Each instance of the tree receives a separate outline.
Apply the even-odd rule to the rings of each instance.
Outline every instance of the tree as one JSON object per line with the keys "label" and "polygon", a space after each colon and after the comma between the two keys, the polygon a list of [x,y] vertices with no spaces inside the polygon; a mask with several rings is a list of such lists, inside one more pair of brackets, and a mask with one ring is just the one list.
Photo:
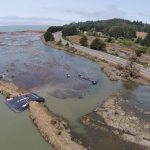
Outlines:
{"label": "tree", "polygon": [[67,36],[76,35],[78,34],[78,30],[77,30],[76,26],[72,25],[66,25],[65,27],[64,25],[62,32],[63,36]]}
{"label": "tree", "polygon": [[63,27],[64,26],[51,26],[51,28],[50,26],[46,32],[50,33],[54,33],[60,31],[62,31]]}
{"label": "tree", "polygon": [[124,32],[120,26],[114,26],[110,28],[109,32],[109,36],[116,38],[116,39],[120,37],[124,37]]}
{"label": "tree", "polygon": [[133,27],[127,26],[125,27],[124,28],[125,33],[126,32],[125,36],[126,34],[125,38],[127,38],[131,39],[136,38],[136,31]]}
{"label": "tree", "polygon": [[[119,32],[120,33],[116,35],[117,37],[130,38],[130,39],[136,36],[135,30],[136,31],[141,32],[145,32],[149,33],[150,31],[150,25],[146,23],[142,23],[141,21],[131,21],[122,19],[118,19],[114,18],[114,19],[107,20],[89,21],[84,22],[72,23],[68,25],[60,26],[51,26],[48,30],[48,32],[55,33],[53,32],[62,31],[63,29],[64,36],[70,35],[74,35],[77,34],[79,28],[79,31],[90,31],[101,32],[105,35],[109,35],[111,33],[109,33],[114,27],[117,28],[117,32]],[[76,33],[74,33],[75,30]],[[121,33],[121,37],[120,35]],[[119,27],[121,28],[118,28]],[[73,34],[72,32],[73,31]]]}
{"label": "tree", "polygon": [[100,50],[105,51],[106,45],[101,39],[97,38],[95,38],[92,42],[90,46],[92,49],[96,50]]}
{"label": "tree", "polygon": [[88,46],[88,40],[86,36],[83,36],[82,38],[81,36],[80,43],[83,47],[84,46]]}
{"label": "tree", "polygon": [[109,36],[114,37],[117,39],[118,38],[126,38],[131,39],[136,37],[136,32],[133,28],[126,26],[112,26],[109,31]]}
{"label": "tree", "polygon": [[50,32],[46,32],[44,35],[45,40],[46,42],[50,41],[54,41],[54,37],[52,33]]}
{"label": "tree", "polygon": [[62,30],[63,27],[61,26],[52,26],[48,28],[44,35],[45,40],[46,42],[49,41],[53,41],[54,39],[54,37],[52,33],[54,33]]}
{"label": "tree", "polygon": [[143,41],[143,45],[150,47],[150,33],[148,33],[144,39]]}

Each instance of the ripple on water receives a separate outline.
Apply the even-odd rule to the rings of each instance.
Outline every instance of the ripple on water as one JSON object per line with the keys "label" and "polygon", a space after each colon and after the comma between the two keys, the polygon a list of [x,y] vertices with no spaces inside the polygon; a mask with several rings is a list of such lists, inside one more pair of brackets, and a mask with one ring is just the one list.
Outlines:
{"label": "ripple on water", "polygon": [[[9,78],[16,84],[20,87],[25,88],[31,89],[31,91],[35,92],[42,96],[46,98],[46,105],[55,113],[62,116],[68,120],[71,127],[75,132],[84,135],[90,136],[90,132],[81,125],[79,121],[82,116],[93,110],[96,106],[101,104],[105,98],[118,91],[122,93],[129,100],[132,105],[137,104],[138,107],[142,107],[147,110],[150,109],[149,94],[149,86],[140,85],[129,82],[124,82],[120,81],[116,82],[110,81],[106,76],[101,70],[99,65],[93,62],[81,57],[68,54],[62,51],[50,48],[42,44],[39,39],[40,34],[34,33],[35,34],[27,33],[21,33],[21,35],[17,33],[9,34],[5,33],[5,34],[0,35],[0,39],[2,39],[2,44],[7,44],[0,47],[0,58],[1,62],[0,67],[0,73],[7,73],[7,78]],[[94,86],[89,82],[78,78],[78,74],[81,74],[85,76],[98,81],[98,84]],[[67,78],[66,74],[70,74],[70,78]],[[111,147],[111,141],[107,144]],[[14,78],[11,78],[13,74]],[[18,128],[20,125],[18,122]],[[24,119],[24,124],[26,121]]]}

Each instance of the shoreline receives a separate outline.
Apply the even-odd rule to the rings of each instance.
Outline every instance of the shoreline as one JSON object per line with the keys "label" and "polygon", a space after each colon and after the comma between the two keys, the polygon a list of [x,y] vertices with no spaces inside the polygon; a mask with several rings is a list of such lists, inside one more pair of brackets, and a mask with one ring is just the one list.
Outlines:
{"label": "shoreline", "polygon": [[[127,100],[122,99],[122,97],[118,94],[108,97],[101,106],[97,106],[95,110],[90,113],[86,115],[81,118],[81,123],[85,126],[95,129],[99,129],[108,132],[112,132],[115,136],[119,136],[123,140],[132,143],[134,143],[140,146],[148,148],[150,147],[150,135],[148,130],[150,127],[150,121],[139,117],[135,115],[135,111],[127,108]],[[43,104],[35,102],[30,102],[28,112],[29,110],[29,116],[40,133],[43,138],[57,150],[86,150],[85,146],[84,148],[85,143],[82,143],[78,138],[74,137],[71,130],[68,125],[66,120],[56,115],[52,112]],[[0,80],[0,90],[3,85],[6,92],[10,92],[10,96],[15,96],[25,94],[27,91],[20,89],[12,83]],[[137,110],[138,113],[142,113],[148,116],[150,112],[140,112],[140,110]],[[89,114],[93,113],[97,115],[95,122],[92,114],[91,118],[91,116]]]}
{"label": "shoreline", "polygon": [[[150,148],[150,135],[148,130],[150,127],[150,121],[141,118],[135,114],[134,110],[130,109],[126,109],[127,104],[126,102],[120,95],[116,94],[115,96],[109,96],[111,97],[105,100],[103,105],[98,107],[93,112],[100,116],[98,120],[95,120],[101,124],[98,127],[96,122],[96,126],[93,124],[88,124],[88,121],[95,119],[93,118],[89,118],[84,116],[82,117],[87,119],[87,123],[83,118],[82,121],[83,125],[88,126],[91,128],[99,128],[103,130],[110,131],[116,136],[127,142],[133,143],[138,145],[147,150]],[[149,85],[150,81],[145,79],[145,78],[140,77],[136,79],[130,78],[125,79],[122,75],[123,73],[122,69],[123,70],[124,68],[118,65],[111,64],[104,60],[102,60],[87,53],[79,51],[76,49],[72,47],[67,47],[62,45],[58,45],[57,42],[45,42],[45,41],[42,36],[41,38],[42,42],[48,46],[55,48],[59,50],[63,50],[70,53],[81,56],[88,59],[93,61],[101,65],[102,66],[101,68],[104,72],[110,79],[114,81],[119,80],[130,80],[140,84],[144,84]],[[138,113],[142,113],[145,115],[149,114],[150,112],[140,112],[140,110],[137,110]],[[122,105],[126,104],[126,106],[125,107]],[[143,125],[142,127],[143,121],[145,125]],[[108,110],[107,107],[107,102],[108,104]],[[106,110],[105,107],[105,103],[106,105]],[[117,113],[112,113],[112,112],[116,112]],[[110,107],[109,105],[110,102]]]}
{"label": "shoreline", "polygon": [[40,133],[46,141],[50,144],[57,150],[87,150],[86,148],[81,145],[81,141],[80,144],[76,142],[72,139],[70,128],[68,128],[68,124],[64,121],[58,117],[53,113],[50,111],[43,105],[36,102],[31,102],[29,106],[29,108],[30,118],[31,118],[33,122],[39,130]]}
{"label": "shoreline", "polygon": [[[40,133],[44,138],[49,143],[54,146],[57,150],[85,150],[87,149],[80,144],[82,144],[80,141],[76,142],[72,139],[72,135],[70,129],[67,127],[66,129],[67,123],[63,120],[65,119],[61,119],[56,115],[50,111],[46,107],[45,105],[39,103],[33,102],[32,101],[29,105],[29,109],[30,117],[33,122],[38,129]],[[112,64],[107,63],[105,60],[101,60],[88,54],[81,52],[80,53],[75,49],[73,48],[63,47],[67,49],[65,51],[84,57],[96,62],[101,65],[108,77],[109,75],[112,80],[117,80],[122,79],[120,76],[121,71],[120,73],[115,67],[112,67]],[[0,80],[0,91],[5,91],[4,94],[9,92],[9,96],[12,97],[28,93],[30,91],[26,91],[23,89],[18,88],[17,86],[12,83],[2,80]],[[54,48],[59,47],[56,49],[58,49],[62,50],[62,46],[56,45],[56,43],[51,43],[49,44],[53,44]],[[108,67],[106,70],[104,69],[107,67]],[[108,72],[111,70],[111,73]],[[114,74],[112,74],[113,71]]]}
{"label": "shoreline", "polygon": [[142,77],[140,73],[138,78],[132,78],[130,77],[126,79],[124,76],[125,72],[124,67],[122,66],[111,63],[103,59],[101,59],[95,56],[90,55],[89,53],[83,52],[80,51],[72,47],[67,47],[61,44],[61,45],[54,41],[55,42],[46,42],[43,36],[41,36],[41,39],[42,43],[46,45],[56,49],[65,51],[72,54],[78,55],[82,57],[86,58],[92,61],[93,61],[101,66],[101,68],[103,71],[107,76],[110,80],[114,81],[121,80],[119,79],[124,80],[130,80],[137,83],[142,84],[150,85],[150,80],[145,77],[144,74]]}
{"label": "shoreline", "polygon": [[45,30],[20,30],[16,31],[0,31],[0,34],[7,33],[17,33],[30,32],[35,33],[44,34],[45,32]]}
{"label": "shoreline", "polygon": [[6,81],[2,79],[0,79],[0,94],[1,94],[6,98],[7,98],[23,95],[28,93],[30,92],[24,89],[19,88],[14,84],[8,81]]}
{"label": "shoreline", "polygon": [[[43,138],[57,150],[88,150],[80,144],[82,144],[82,142],[78,140],[77,141],[77,142],[74,141],[72,136],[70,128],[69,128],[66,120],[59,117],[50,111],[44,104],[36,102],[30,102],[28,112],[29,110],[29,116],[40,133]],[[0,80],[0,92],[7,100],[7,98],[11,98],[16,96],[20,96],[28,93],[30,92],[19,88],[15,85],[13,83],[2,80]]]}

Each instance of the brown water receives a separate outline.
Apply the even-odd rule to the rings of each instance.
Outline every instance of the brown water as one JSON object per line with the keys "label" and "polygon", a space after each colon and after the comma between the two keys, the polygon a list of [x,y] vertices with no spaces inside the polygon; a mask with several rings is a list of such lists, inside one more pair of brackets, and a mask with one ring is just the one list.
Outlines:
{"label": "brown water", "polygon": [[0,149],[3,150],[53,150],[53,148],[47,143],[44,140],[33,125],[32,121],[29,119],[28,112],[17,114],[13,112],[8,108],[6,106],[4,102],[5,101],[4,96],[3,98],[0,94],[0,116],[1,120],[0,125]]}
{"label": "brown water", "polygon": [[[92,132],[80,124],[80,120],[83,115],[86,114],[92,110],[97,106],[103,102],[105,98],[116,92],[121,92],[130,102],[131,106],[135,106],[143,108],[148,111],[150,108],[150,87],[148,86],[140,85],[129,82],[120,82],[122,81],[114,82],[110,81],[106,76],[101,70],[99,65],[93,62],[78,56],[76,56],[54,49],[48,47],[42,44],[39,39],[40,34],[31,32],[12,32],[8,33],[0,33],[0,73],[5,74],[5,79],[12,81],[20,87],[29,89],[34,92],[46,98],[46,105],[55,113],[63,117],[68,120],[71,127],[74,132],[83,136],[90,137]],[[24,133],[28,130],[33,130],[32,134],[33,138],[39,138],[39,136],[36,132],[34,135],[35,128],[27,118],[27,113],[17,114],[11,113],[8,109],[9,113],[19,118],[15,121],[13,117],[13,122],[17,124],[17,128],[22,129]],[[82,80],[78,78],[78,74],[82,74],[85,76],[98,81],[98,85],[93,85],[88,81]],[[16,135],[16,140],[11,144],[15,146],[17,140],[20,143],[27,141]],[[23,122],[31,125],[33,127],[27,126],[31,129],[24,129],[24,126],[20,123]],[[25,149],[33,149],[36,143],[32,142]],[[14,123],[9,129],[3,125],[2,127],[8,130],[8,134],[14,127]],[[47,143],[42,141],[41,149],[46,149]],[[97,140],[102,137],[98,135],[95,137]],[[108,144],[110,148],[113,142],[108,142]],[[14,137],[14,134],[10,134],[10,139]],[[21,136],[19,131],[15,130],[17,134]],[[67,78],[66,74],[70,74],[70,78]],[[30,132],[27,132],[26,136],[30,136]],[[20,148],[15,148],[11,150],[20,150]],[[8,125],[12,121],[8,119]],[[0,133],[0,140],[3,136]],[[0,114],[5,118],[5,114]],[[116,144],[120,143],[116,139]],[[100,142],[103,144],[104,140]]]}

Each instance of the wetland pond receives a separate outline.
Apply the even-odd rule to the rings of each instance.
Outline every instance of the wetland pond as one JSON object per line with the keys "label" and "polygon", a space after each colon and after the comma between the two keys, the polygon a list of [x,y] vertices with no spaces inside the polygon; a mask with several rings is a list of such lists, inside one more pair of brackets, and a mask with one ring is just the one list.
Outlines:
{"label": "wetland pond", "polygon": [[[22,88],[28,89],[42,96],[46,99],[46,104],[50,110],[66,119],[74,133],[88,138],[93,135],[97,140],[93,140],[92,142],[98,142],[98,140],[101,136],[97,134],[91,134],[90,130],[84,127],[80,122],[81,117],[91,111],[103,102],[105,98],[106,98],[114,93],[118,92],[122,93],[124,97],[128,99],[131,106],[138,106],[146,111],[150,110],[150,87],[145,85],[141,85],[129,82],[121,81],[114,82],[109,80],[101,70],[100,65],[97,64],[87,59],[48,47],[42,44],[40,40],[40,34],[35,32],[6,32],[4,33],[0,33],[0,74],[3,74],[5,79],[16,84],[18,86]],[[1,95],[0,100],[0,113],[1,117],[0,132],[0,148],[4,150],[36,149],[43,150],[52,149],[41,137],[29,118],[27,111],[20,114],[12,113],[4,104],[4,99]],[[98,81],[98,85],[92,85],[89,81],[83,80],[78,77],[79,74]],[[105,142],[110,146],[115,143],[121,143],[112,139]],[[107,146],[102,148],[108,150]],[[70,78],[67,78],[67,74],[69,74]],[[99,140],[100,143],[105,141]]]}

